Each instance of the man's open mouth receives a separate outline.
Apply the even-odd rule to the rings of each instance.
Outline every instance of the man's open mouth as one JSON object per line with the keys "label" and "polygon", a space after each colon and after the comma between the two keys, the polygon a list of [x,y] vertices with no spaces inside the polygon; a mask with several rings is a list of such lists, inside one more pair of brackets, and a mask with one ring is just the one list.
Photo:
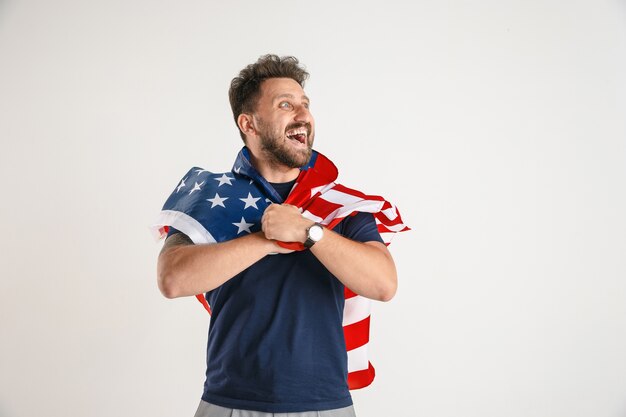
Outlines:
{"label": "man's open mouth", "polygon": [[289,139],[297,141],[302,144],[306,144],[307,139],[308,135],[308,129],[305,127],[297,127],[299,128],[291,129],[286,131],[286,137]]}

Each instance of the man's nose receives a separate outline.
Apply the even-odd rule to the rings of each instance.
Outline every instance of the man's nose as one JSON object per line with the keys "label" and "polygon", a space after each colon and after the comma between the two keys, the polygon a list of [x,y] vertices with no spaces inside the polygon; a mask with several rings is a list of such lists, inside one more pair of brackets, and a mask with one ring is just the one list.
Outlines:
{"label": "man's nose", "polygon": [[312,115],[307,107],[301,105],[296,108],[295,120],[301,122],[303,122],[310,123],[312,119]]}

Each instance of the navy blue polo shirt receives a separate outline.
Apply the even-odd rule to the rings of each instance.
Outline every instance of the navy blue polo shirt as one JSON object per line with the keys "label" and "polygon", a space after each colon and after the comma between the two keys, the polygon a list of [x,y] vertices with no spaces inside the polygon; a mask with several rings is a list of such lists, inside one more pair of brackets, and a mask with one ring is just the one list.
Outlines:
{"label": "navy blue polo shirt", "polygon": [[[206,295],[212,310],[207,349],[207,370],[202,400],[224,407],[279,413],[334,409],[350,406],[352,402],[347,383],[347,357],[342,325],[344,302],[344,286],[317,259],[309,250],[286,254],[268,255]],[[373,215],[366,213],[359,213],[345,219],[334,228],[335,232],[357,241],[381,241]],[[292,187],[292,183],[271,184],[285,198]]]}

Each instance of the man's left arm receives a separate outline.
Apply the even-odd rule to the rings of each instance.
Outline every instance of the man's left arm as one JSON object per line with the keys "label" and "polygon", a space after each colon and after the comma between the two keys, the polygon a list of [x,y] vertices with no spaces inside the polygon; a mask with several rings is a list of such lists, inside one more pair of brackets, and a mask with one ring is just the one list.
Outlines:
{"label": "man's left arm", "polygon": [[[394,297],[397,287],[397,275],[394,261],[386,246],[380,242],[356,242],[328,229],[324,229],[323,238],[309,249],[327,269],[348,288],[358,294],[371,299],[382,301],[387,301]],[[286,242],[306,242],[306,230],[315,223],[303,217],[295,206],[272,204],[266,210],[262,219],[262,228],[266,238]]]}

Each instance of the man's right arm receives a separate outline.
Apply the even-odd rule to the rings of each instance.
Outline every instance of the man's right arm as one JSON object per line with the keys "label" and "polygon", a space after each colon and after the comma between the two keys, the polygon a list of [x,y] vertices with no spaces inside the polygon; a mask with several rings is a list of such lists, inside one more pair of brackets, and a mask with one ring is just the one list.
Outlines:
{"label": "man's right arm", "polygon": [[176,233],[168,237],[159,256],[157,266],[157,277],[159,289],[166,298],[173,298],[204,293],[216,288],[270,253],[274,252],[287,253],[287,251],[277,245],[272,241],[265,238],[263,232],[258,232],[221,243],[194,245],[190,239],[182,233]]}

